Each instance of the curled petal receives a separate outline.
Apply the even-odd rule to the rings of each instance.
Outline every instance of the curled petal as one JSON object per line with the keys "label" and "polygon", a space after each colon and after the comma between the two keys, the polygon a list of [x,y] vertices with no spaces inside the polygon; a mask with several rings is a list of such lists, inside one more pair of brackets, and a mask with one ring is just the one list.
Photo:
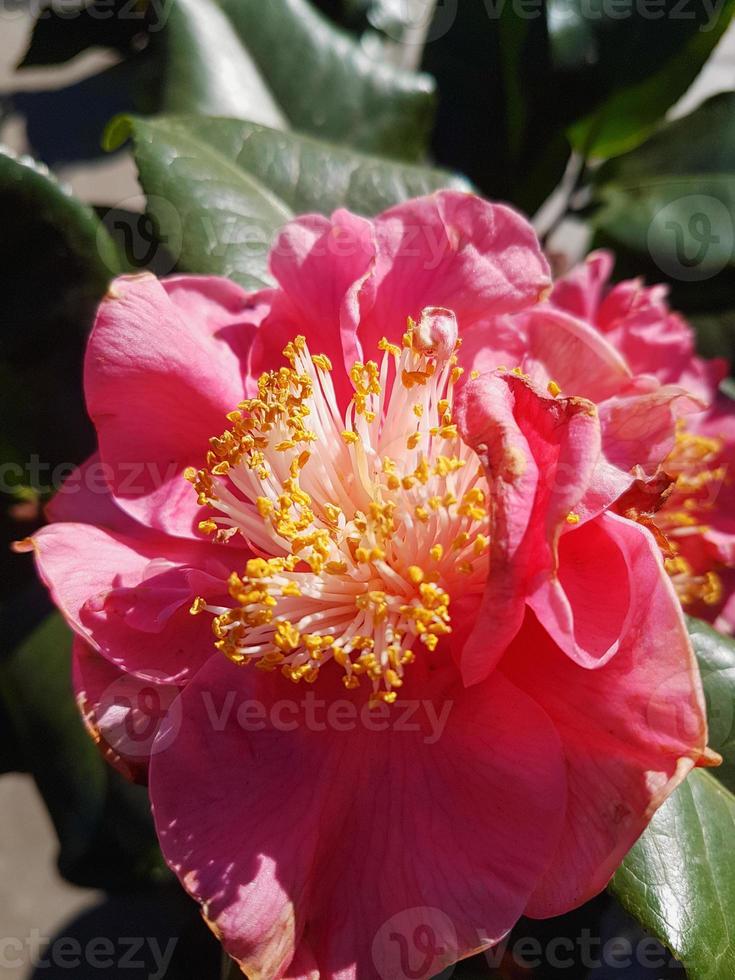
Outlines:
{"label": "curled petal", "polygon": [[490,672],[522,624],[528,591],[539,577],[554,575],[558,563],[557,548],[560,535],[571,527],[569,520],[582,521],[573,509],[590,489],[600,454],[599,422],[593,404],[578,398],[556,398],[544,396],[525,380],[512,374],[485,375],[467,384],[460,395],[456,414],[464,439],[475,449],[486,469],[490,488],[490,518],[493,531],[490,548],[490,566],[484,598],[475,626],[462,652],[461,665],[466,683],[475,683]]}

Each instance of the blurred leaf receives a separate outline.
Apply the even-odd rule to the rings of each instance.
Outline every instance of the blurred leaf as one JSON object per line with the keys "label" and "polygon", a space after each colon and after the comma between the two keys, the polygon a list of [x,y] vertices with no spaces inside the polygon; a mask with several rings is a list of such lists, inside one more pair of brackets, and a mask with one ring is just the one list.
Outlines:
{"label": "blurred leaf", "polygon": [[305,0],[223,0],[223,6],[293,128],[362,150],[406,160],[420,160],[424,154],[434,115],[434,84],[428,76],[405,72],[371,58],[351,36],[333,25]]}
{"label": "blurred leaf", "polygon": [[721,635],[701,621],[689,617],[688,626],[700,668],[707,701],[710,746],[724,756],[723,766],[709,771],[695,770],[654,816],[648,828],[625,859],[610,888],[626,910],[673,951],[685,965],[690,980],[715,980],[735,974],[735,941],[729,928],[735,897],[735,863],[729,858],[735,827],[735,729],[735,640]]}
{"label": "blurred leaf", "polygon": [[612,240],[640,253],[649,252],[658,266],[673,279],[701,283],[735,262],[735,93],[724,93],[710,99],[688,116],[665,125],[646,143],[629,153],[609,161],[600,168],[594,178],[593,197],[597,210],[591,215],[595,226]]}
{"label": "blurred leaf", "polygon": [[707,314],[696,314],[691,317],[691,322],[697,334],[697,345],[700,355],[710,358],[715,357],[723,357],[727,359],[733,369],[735,365],[735,307]]}
{"label": "blurred leaf", "polygon": [[284,126],[285,120],[252,58],[238,37],[231,23],[214,0],[176,0],[171,5],[164,30],[151,35],[151,49],[162,61],[161,70],[163,77],[160,112],[225,115],[249,119],[279,128]]}
{"label": "blurred leaf", "polygon": [[22,754],[25,770],[32,773],[51,817],[60,842],[59,867],[61,874],[72,882],[89,887],[113,888],[127,886],[165,875],[153,828],[145,789],[130,785],[107,766],[83,727],[71,688],[70,668],[71,634],[58,613],[47,618],[0,666],[0,699]]}
{"label": "blurred leaf", "polygon": [[23,68],[57,65],[67,62],[91,47],[109,48],[125,53],[135,48],[134,41],[144,33],[149,23],[147,1],[132,4],[129,0],[94,0],[90,3],[79,3],[75,6],[67,2],[60,6],[50,3],[41,9],[36,20],[28,47],[18,67]]}
{"label": "blurred leaf", "polygon": [[512,4],[497,4],[493,14],[486,3],[468,2],[457,5],[438,4],[424,51],[423,67],[437,77],[439,103],[432,147],[439,163],[464,172],[488,196],[509,200],[529,211],[535,210],[555,187],[562,175],[570,153],[560,116],[561,108],[552,74],[547,30],[542,8],[532,17]]}
{"label": "blurred leaf", "polygon": [[730,855],[735,827],[735,798],[708,772],[696,769],[657,812],[645,833],[631,850],[613,879],[610,889],[627,911],[674,952],[684,965],[690,980],[718,980],[735,975],[735,944],[731,929],[732,910],[735,903],[735,866]]}
{"label": "blurred leaf", "polygon": [[148,196],[148,205],[171,251],[179,243],[179,266],[189,271],[223,273],[255,288],[269,281],[266,256],[274,235],[293,213],[316,211],[327,214],[343,206],[363,214],[374,214],[402,200],[447,186],[468,188],[465,181],[440,171],[370,157],[309,138],[281,132],[238,120],[176,116],[153,119],[128,118],[114,122],[107,137],[111,146],[132,135],[141,182]]}
{"label": "blurred leaf", "polygon": [[735,173],[735,92],[725,92],[713,96],[687,115],[664,125],[651,139],[633,151],[604,164],[596,174],[596,184],[605,184],[613,180],[631,181],[656,175],[667,176],[694,176],[700,174]]}
{"label": "blurred leaf", "polygon": [[[55,467],[80,461],[93,447],[93,436],[83,403],[81,372],[83,346],[96,306],[113,274],[121,270],[121,262],[112,240],[92,210],[73,198],[41,165],[0,153],[0,212],[3,217],[3,234],[0,243],[3,300],[0,316],[0,415],[3,420],[2,446],[5,483],[31,485],[44,492],[64,474]],[[8,538],[23,537],[41,517],[31,503],[19,507],[15,498],[0,493],[0,523],[5,541],[0,542],[0,577],[3,592],[21,585],[25,578],[7,547]]]}
{"label": "blurred leaf", "polygon": [[622,10],[609,6],[602,0],[548,0],[548,15],[554,61],[562,88],[562,98],[568,120],[574,122],[569,131],[573,147],[586,156],[609,157],[631,149],[645,139],[670,107],[685,93],[703,66],[731,20],[735,4],[732,0],[724,0],[718,5],[680,4],[668,9],[662,4],[656,10],[630,4]]}

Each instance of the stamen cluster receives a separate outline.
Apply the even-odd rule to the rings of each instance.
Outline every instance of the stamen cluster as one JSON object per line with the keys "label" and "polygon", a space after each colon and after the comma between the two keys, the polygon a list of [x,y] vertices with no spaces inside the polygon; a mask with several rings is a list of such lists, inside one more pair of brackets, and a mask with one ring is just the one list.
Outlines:
{"label": "stamen cluster", "polygon": [[332,366],[326,355],[309,353],[304,337],[296,337],[283,351],[288,364],[260,376],[256,395],[227,416],[231,427],[211,440],[205,468],[186,472],[198,494],[199,503],[212,511],[199,528],[221,543],[240,533],[257,556],[228,580],[233,606],[217,607],[197,598],[191,612],[212,612],[216,644],[232,661],[270,671],[278,669],[293,681],[315,682],[323,666],[332,660],[343,670],[343,683],[350,690],[368,681],[372,699],[393,702],[417,643],[430,653],[451,630],[449,608],[452,589],[481,593],[487,573],[489,533],[487,482],[475,453],[461,441],[452,417],[452,391],[463,370],[457,366],[456,331],[449,345],[431,345],[424,318],[418,328],[410,319],[401,346],[381,340],[382,361],[355,362],[349,374],[355,391],[346,412],[341,412],[331,377]]}

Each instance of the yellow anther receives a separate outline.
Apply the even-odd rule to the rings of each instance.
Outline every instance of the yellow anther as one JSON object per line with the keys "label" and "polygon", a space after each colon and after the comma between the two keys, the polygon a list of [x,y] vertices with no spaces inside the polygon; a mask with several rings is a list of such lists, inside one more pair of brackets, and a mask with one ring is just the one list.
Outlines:
{"label": "yellow anther", "polygon": [[345,443],[349,445],[359,442],[359,437],[356,432],[350,431],[344,431],[340,434]]}
{"label": "yellow anther", "polygon": [[299,631],[288,621],[282,621],[277,624],[273,639],[274,645],[282,652],[287,654],[295,651],[299,646],[301,637]]}
{"label": "yellow anther", "polygon": [[266,560],[262,558],[254,558],[248,560],[246,564],[246,575],[252,579],[260,579],[268,576],[271,572],[271,568]]}
{"label": "yellow anther", "polygon": [[443,556],[444,552],[443,546],[440,544],[436,544],[430,548],[429,551],[430,556],[436,561],[440,561]]}
{"label": "yellow anther", "polygon": [[579,524],[581,519],[578,514],[574,512],[569,512],[566,517],[566,522],[571,525],[575,525]]}
{"label": "yellow anther", "polygon": [[413,565],[407,569],[409,579],[413,584],[417,585],[423,582],[424,578],[424,571],[419,566]]}
{"label": "yellow anther", "polygon": [[561,392],[561,388],[554,380],[550,380],[547,386],[547,390],[552,396],[556,398]]}
{"label": "yellow anther", "polygon": [[217,526],[215,522],[211,519],[206,519],[198,523],[198,528],[202,533],[209,534],[213,533],[217,531]]}
{"label": "yellow anther", "polygon": [[191,615],[197,615],[206,609],[207,603],[206,599],[202,597],[196,597],[192,605],[189,610]]}
{"label": "yellow anther", "polygon": [[391,343],[383,336],[378,343],[378,348],[396,357],[400,356],[401,350],[397,345]]}
{"label": "yellow anther", "polygon": [[260,516],[265,519],[274,512],[274,503],[268,498],[260,496],[256,498],[256,508]]}
{"label": "yellow anther", "polygon": [[312,360],[317,367],[326,372],[331,372],[333,368],[330,360],[325,354],[317,354],[312,356]]}

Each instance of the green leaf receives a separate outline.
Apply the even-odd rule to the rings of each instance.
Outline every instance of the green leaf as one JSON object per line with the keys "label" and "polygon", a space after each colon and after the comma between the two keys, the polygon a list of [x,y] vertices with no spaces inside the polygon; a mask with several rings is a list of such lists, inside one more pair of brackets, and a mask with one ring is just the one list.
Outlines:
{"label": "green leaf", "polygon": [[710,770],[695,770],[660,809],[615,876],[610,889],[626,910],[674,952],[685,965],[690,980],[715,980],[735,974],[735,937],[729,931],[735,894],[735,865],[730,857],[735,823],[735,690],[735,640],[720,634],[701,621],[688,619],[688,627],[700,668],[706,697],[710,747],[724,756],[723,766]]}
{"label": "green leaf", "polygon": [[630,6],[625,17],[595,0],[552,0],[547,7],[556,66],[565,69],[563,97],[575,123],[568,129],[572,146],[585,156],[610,157],[628,151],[643,141],[670,107],[685,93],[705,63],[730,22],[735,4],[730,0],[715,8],[697,4],[686,10],[680,6],[678,17],[673,10],[646,11]]}
{"label": "green leaf", "polygon": [[732,935],[732,911],[735,906],[735,869],[731,857],[733,837],[735,833],[735,798],[708,772],[696,770],[657,812],[647,830],[628,855],[613,880],[610,889],[626,910],[650,932],[668,946],[685,966],[689,980],[718,980],[735,975],[735,942]]}
{"label": "green leaf", "polygon": [[181,269],[228,275],[251,287],[268,283],[267,252],[277,230],[295,213],[315,211],[327,214],[342,206],[369,216],[403,200],[448,186],[468,189],[468,183],[445,172],[374,158],[295,134],[280,132],[240,120],[175,116],[152,119],[130,118],[117,121],[108,132],[108,144],[115,145],[132,134],[134,154],[150,209],[171,250],[178,253]]}
{"label": "green leaf", "polygon": [[707,713],[709,729],[709,746],[723,756],[723,764],[712,770],[712,774],[729,790],[735,794],[735,640],[718,632],[704,622],[693,618],[688,618],[688,629],[700,668],[707,704]]}
{"label": "green leaf", "polygon": [[215,0],[175,0],[170,9],[164,30],[150,34],[151,51],[161,59],[162,85],[160,111],[168,113],[193,113],[230,116],[249,119],[279,128],[285,127],[285,118],[266,85],[256,65],[225,14]]}
{"label": "green leaf", "polygon": [[151,821],[145,790],[128,784],[106,764],[83,727],[72,692],[70,662],[71,634],[58,613],[51,615],[14,652],[4,657],[0,669],[0,701],[23,757],[24,769],[32,773],[47,807],[60,842],[59,870],[68,880],[90,887],[122,887],[165,876]]}
{"label": "green leaf", "polygon": [[182,270],[227,276],[254,290],[271,283],[267,268],[267,255],[275,234],[292,215],[290,208],[210,140],[212,121],[203,117],[161,117],[150,119],[124,117],[112,122],[106,136],[106,146],[114,148],[132,134],[133,150],[141,183],[147,196],[147,208],[156,223],[162,243],[166,245]]}
{"label": "green leaf", "polygon": [[403,71],[372,58],[350,35],[336,27],[304,0],[223,0],[223,7],[255,61],[279,104],[295,129],[338,143],[343,143],[360,150],[407,160],[419,160],[423,157],[434,117],[434,83],[428,76]]}
{"label": "green leaf", "polygon": [[735,263],[735,93],[724,93],[710,99],[688,116],[666,125],[646,143],[629,153],[608,162],[594,176],[593,197],[597,210],[591,215],[594,225],[614,242],[641,253],[649,253],[662,271],[671,278],[686,282],[702,282]]}

